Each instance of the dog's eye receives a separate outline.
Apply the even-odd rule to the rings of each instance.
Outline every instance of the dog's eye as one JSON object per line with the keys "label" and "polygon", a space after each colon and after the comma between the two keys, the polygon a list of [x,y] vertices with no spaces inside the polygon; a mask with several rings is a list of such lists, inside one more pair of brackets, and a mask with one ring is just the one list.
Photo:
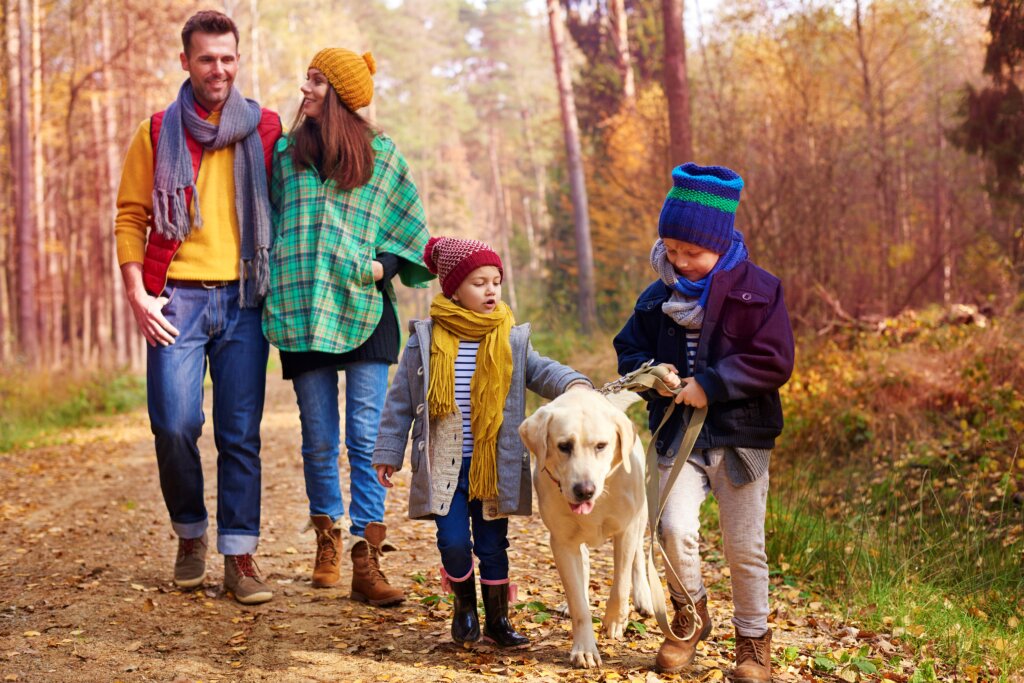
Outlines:
{"label": "dog's eye", "polygon": [[595,449],[598,451],[602,451],[606,448],[608,444],[605,442],[600,442],[595,445]]}
{"label": "dog's eye", "polygon": [[568,455],[571,455],[573,450],[573,442],[569,441],[570,442],[563,442],[558,444],[558,449],[562,452]]}

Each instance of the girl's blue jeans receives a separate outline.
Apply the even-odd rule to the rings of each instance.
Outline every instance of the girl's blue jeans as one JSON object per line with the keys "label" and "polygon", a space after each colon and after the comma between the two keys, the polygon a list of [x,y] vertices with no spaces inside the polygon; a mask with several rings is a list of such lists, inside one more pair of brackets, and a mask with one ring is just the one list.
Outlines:
{"label": "girl's blue jeans", "polygon": [[472,568],[472,555],[476,554],[479,561],[480,578],[489,581],[502,581],[508,578],[509,565],[507,551],[509,544],[507,538],[508,522],[506,518],[488,521],[483,518],[482,505],[480,500],[469,501],[469,473],[471,458],[465,457],[462,463],[457,486],[447,515],[434,517],[437,528],[437,543],[445,572],[451,577],[458,578],[468,575]]}
{"label": "girl's blue jeans", "polygon": [[[383,522],[386,490],[379,484],[371,464],[381,414],[387,390],[388,364],[382,361],[367,361],[345,365],[345,442],[350,467],[349,486],[349,502],[350,533],[361,537],[368,522]],[[304,372],[292,380],[300,413],[302,441],[301,449],[310,515],[329,515],[334,522],[345,514],[339,477],[340,416],[338,403],[339,389],[339,372],[334,366]]]}

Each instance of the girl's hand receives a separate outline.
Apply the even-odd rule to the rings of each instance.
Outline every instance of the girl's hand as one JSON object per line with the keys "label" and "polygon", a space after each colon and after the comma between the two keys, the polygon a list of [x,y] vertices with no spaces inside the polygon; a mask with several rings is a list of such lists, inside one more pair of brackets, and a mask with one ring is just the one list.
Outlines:
{"label": "girl's hand", "polygon": [[384,272],[383,266],[378,260],[373,260],[371,264],[374,281],[379,281],[383,278]]}
{"label": "girl's hand", "polygon": [[697,409],[705,408],[708,403],[706,393],[698,382],[692,377],[688,377],[682,381],[686,384],[675,398],[675,403],[682,403],[693,407]]}
{"label": "girl's hand", "polygon": [[374,465],[376,472],[378,481],[384,488],[392,488],[393,486],[390,480],[394,473],[395,469],[393,466],[387,465]]}
{"label": "girl's hand", "polygon": [[[680,386],[680,379],[678,376],[678,370],[672,363],[662,363],[658,365],[664,367],[670,371],[662,378],[662,382],[671,389],[674,389]],[[659,388],[657,390],[660,395],[666,397],[673,397],[674,394]]]}

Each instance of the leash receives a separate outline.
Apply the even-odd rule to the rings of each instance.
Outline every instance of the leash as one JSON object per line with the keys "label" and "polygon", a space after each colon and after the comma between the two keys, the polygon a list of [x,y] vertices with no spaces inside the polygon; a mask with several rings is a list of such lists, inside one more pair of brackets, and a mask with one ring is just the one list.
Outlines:
{"label": "leash", "polygon": [[[659,541],[658,526],[668,498],[674,484],[693,449],[707,415],[707,408],[695,409],[691,415],[663,491],[659,492],[658,457],[656,445],[659,434],[674,412],[677,404],[671,401],[660,423],[653,433],[646,452],[645,483],[651,543],[647,553],[648,575],[657,623],[667,639],[675,641],[689,640],[703,627],[702,620],[696,611],[695,602],[676,572]],[[598,391],[603,394],[627,391],[663,390],[677,396],[681,388],[669,388],[663,380],[669,371],[662,366],[653,366],[653,358],[633,371],[601,387]],[[675,633],[668,618],[664,594],[655,560],[656,551],[661,554],[664,565],[682,589],[686,599],[683,609],[689,614],[690,631],[682,636]]]}

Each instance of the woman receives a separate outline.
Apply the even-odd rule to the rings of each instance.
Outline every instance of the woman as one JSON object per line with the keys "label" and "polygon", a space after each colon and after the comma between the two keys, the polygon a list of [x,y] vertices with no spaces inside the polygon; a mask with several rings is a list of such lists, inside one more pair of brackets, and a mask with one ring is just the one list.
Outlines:
{"label": "woman", "polygon": [[405,599],[402,591],[391,586],[380,570],[379,557],[388,548],[383,520],[385,490],[377,484],[371,461],[387,387],[388,365],[398,361],[399,331],[392,278],[397,274],[407,286],[422,285],[433,277],[419,261],[428,236],[422,205],[406,162],[389,138],[375,130],[356,112],[372,101],[375,64],[369,52],[361,56],[346,49],[330,48],[319,51],[309,65],[301,106],[290,132],[276,146],[270,191],[274,231],[269,294],[265,305],[263,327],[267,339],[280,349],[284,378],[292,380],[300,412],[305,481],[310,507],[310,522],[318,538],[312,582],[319,588],[339,582],[340,521],[345,513],[338,473],[339,438],[338,371],[345,371],[345,442],[350,465],[349,513],[353,563],[352,598],[376,605],[394,605]]}

